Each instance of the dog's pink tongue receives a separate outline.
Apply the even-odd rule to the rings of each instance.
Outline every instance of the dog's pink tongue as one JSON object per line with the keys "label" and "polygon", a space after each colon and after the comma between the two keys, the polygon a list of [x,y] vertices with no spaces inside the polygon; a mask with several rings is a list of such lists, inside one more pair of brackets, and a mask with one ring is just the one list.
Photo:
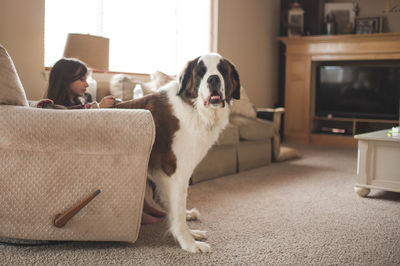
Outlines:
{"label": "dog's pink tongue", "polygon": [[211,100],[219,100],[220,98],[220,96],[218,95],[214,95],[216,96],[211,96]]}

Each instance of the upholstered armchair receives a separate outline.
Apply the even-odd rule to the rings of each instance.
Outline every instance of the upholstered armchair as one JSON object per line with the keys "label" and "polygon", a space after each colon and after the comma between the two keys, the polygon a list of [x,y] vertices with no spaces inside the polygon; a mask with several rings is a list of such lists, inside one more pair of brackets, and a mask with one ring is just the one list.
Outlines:
{"label": "upholstered armchair", "polygon": [[[80,240],[103,241],[123,241],[134,242],[137,238],[140,226],[147,171],[147,166],[155,134],[154,123],[150,112],[143,110],[94,109],[88,110],[54,110],[29,107],[25,93],[12,61],[5,49],[0,44],[0,225],[0,237],[39,240]],[[55,226],[56,214],[64,214],[94,193],[98,194],[78,212],[71,216],[63,226]]]}

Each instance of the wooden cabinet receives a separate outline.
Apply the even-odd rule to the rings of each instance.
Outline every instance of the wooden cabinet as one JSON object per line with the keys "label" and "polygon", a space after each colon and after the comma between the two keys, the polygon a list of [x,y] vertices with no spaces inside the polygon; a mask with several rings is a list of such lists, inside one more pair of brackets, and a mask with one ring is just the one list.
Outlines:
{"label": "wooden cabinet", "polygon": [[[283,37],[277,38],[286,45],[285,99],[285,109],[284,134],[285,140],[302,143],[312,143],[327,144],[343,146],[356,146],[357,144],[353,137],[354,134],[364,133],[369,131],[368,126],[372,130],[398,125],[398,121],[389,121],[337,118],[333,119],[316,117],[314,114],[315,76],[315,70],[318,63],[330,61],[384,60],[400,60],[400,33],[377,33],[379,34],[349,35],[319,36],[291,37]],[[348,136],[324,134],[314,134],[315,128],[322,123],[329,123],[333,126],[343,123],[352,128],[352,133]]]}
{"label": "wooden cabinet", "polygon": [[306,142],[309,134],[310,120],[310,112],[309,108],[310,104],[310,77],[308,70],[310,67],[310,56],[292,56],[287,59],[286,70],[286,89],[285,94],[291,97],[285,97],[285,106],[286,110],[285,117],[285,136],[291,139],[302,142]]}

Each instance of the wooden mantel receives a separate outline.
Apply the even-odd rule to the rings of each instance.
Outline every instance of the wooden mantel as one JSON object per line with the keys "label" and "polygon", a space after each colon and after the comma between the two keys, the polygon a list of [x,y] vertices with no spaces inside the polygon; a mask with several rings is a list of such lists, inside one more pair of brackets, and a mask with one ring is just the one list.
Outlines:
{"label": "wooden mantel", "polygon": [[[315,36],[293,37],[281,37],[277,38],[286,45],[285,99],[285,140],[289,141],[305,143],[320,143],[321,136],[312,135],[313,102],[312,98],[314,93],[315,74],[313,70],[313,64],[323,61],[389,60],[400,60],[400,33],[378,33],[374,34],[363,34],[357,35],[353,34],[345,35]],[[352,137],[336,136],[329,136],[329,143],[335,137],[334,145],[354,146],[356,143]]]}
{"label": "wooden mantel", "polygon": [[286,55],[311,55],[313,61],[337,60],[377,59],[400,58],[400,33],[376,33],[378,34],[341,35],[294,37],[283,37],[277,38],[286,45]]}

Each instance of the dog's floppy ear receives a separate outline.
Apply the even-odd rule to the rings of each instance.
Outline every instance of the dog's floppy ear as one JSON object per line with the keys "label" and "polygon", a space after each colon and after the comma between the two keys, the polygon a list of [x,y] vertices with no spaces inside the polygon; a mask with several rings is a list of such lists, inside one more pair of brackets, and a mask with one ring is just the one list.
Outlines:
{"label": "dog's floppy ear", "polygon": [[197,64],[199,57],[197,57],[197,58],[193,60],[188,62],[186,66],[183,70],[179,77],[179,88],[178,95],[182,95],[182,93],[186,91],[185,95],[183,96],[190,96],[186,94],[190,94],[193,93],[195,80],[195,68]]}
{"label": "dog's floppy ear", "polygon": [[239,75],[235,67],[231,64],[232,70],[232,79],[233,79],[235,84],[234,84],[233,88],[234,86],[233,94],[233,98],[239,100],[240,98],[240,89],[241,87]]}
{"label": "dog's floppy ear", "polygon": [[240,99],[240,89],[241,87],[239,75],[235,67],[229,60],[225,59],[223,59],[223,60],[226,65],[226,77],[225,82],[227,82],[226,86],[228,91],[227,90],[227,95],[229,95],[229,100],[228,98],[229,101],[232,96],[234,100],[235,99]]}

